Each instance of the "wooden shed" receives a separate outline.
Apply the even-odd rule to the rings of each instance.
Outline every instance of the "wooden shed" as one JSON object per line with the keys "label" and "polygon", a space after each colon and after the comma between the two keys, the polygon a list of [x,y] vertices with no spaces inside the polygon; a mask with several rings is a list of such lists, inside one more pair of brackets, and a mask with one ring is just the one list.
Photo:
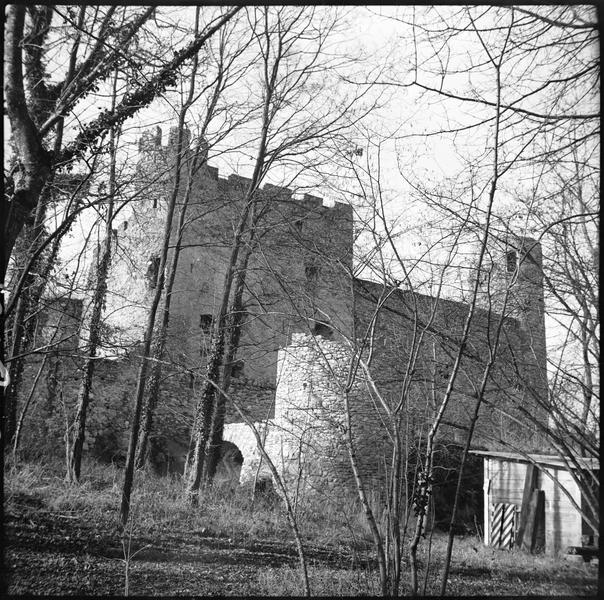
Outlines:
{"label": "wooden shed", "polygon": [[[591,528],[587,526],[578,507],[585,511],[586,504],[579,487],[565,461],[561,457],[553,455],[529,454],[501,451],[475,451],[471,453],[484,457],[484,545],[503,547],[519,546],[532,552],[544,551],[548,553],[566,552],[568,547],[579,547],[590,545],[597,548],[599,541]],[[579,468],[599,473],[599,462],[595,459],[580,458]]]}

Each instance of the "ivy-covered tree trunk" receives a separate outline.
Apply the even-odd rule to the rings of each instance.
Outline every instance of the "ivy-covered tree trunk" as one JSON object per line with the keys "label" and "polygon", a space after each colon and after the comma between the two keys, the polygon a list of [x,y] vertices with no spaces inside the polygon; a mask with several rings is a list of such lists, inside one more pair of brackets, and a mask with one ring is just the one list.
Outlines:
{"label": "ivy-covered tree trunk", "polygon": [[198,505],[198,493],[201,483],[207,445],[210,438],[211,425],[216,394],[215,386],[219,385],[220,377],[220,368],[222,363],[224,347],[224,317],[219,316],[212,337],[211,351],[206,370],[206,377],[196,412],[194,438],[194,444],[191,459],[192,463],[191,472],[187,493],[189,501],[194,505]]}
{"label": "ivy-covered tree trunk", "polygon": [[[4,33],[4,87],[6,111],[11,127],[17,161],[7,183],[8,195],[0,198],[4,243],[0,250],[0,281],[4,278],[16,239],[38,205],[40,194],[51,172],[55,169],[83,156],[112,128],[119,125],[147,106],[167,89],[175,84],[177,71],[183,64],[197,54],[207,40],[223,27],[243,6],[236,6],[228,9],[212,22],[187,45],[174,53],[173,57],[156,73],[144,78],[142,84],[125,94],[113,111],[103,111],[95,119],[83,124],[76,138],[58,152],[48,152],[42,141],[55,127],[60,120],[107,75],[118,62],[124,60],[124,50],[155,11],[155,7],[149,7],[116,27],[109,16],[99,23],[91,21],[89,29],[98,43],[90,45],[73,77],[53,86],[52,90],[62,90],[64,85],[69,85],[68,92],[55,95],[48,104],[50,116],[42,123],[31,115],[37,103],[30,97],[26,97],[24,89],[24,53],[44,47],[37,38],[34,44],[28,43],[25,28],[26,14],[38,9],[21,4],[11,4],[6,9]],[[45,84],[46,71],[40,62],[35,90],[42,89]],[[86,26],[80,29],[74,25],[74,31],[89,31]],[[36,73],[35,69],[28,69],[33,77]],[[52,16],[55,11],[50,10],[47,15]]]}
{"label": "ivy-covered tree trunk", "polygon": [[[143,468],[147,455],[149,440],[153,425],[154,414],[159,400],[162,371],[162,363],[164,356],[170,319],[172,293],[178,267],[186,223],[186,215],[196,174],[200,165],[207,161],[208,148],[204,137],[221,91],[221,85],[216,85],[198,139],[193,156],[186,158],[189,164],[187,184],[180,208],[176,236],[173,247],[173,251],[166,281],[161,321],[155,333],[152,354],[153,360],[147,385],[137,451],[135,465],[137,469]],[[198,60],[197,54],[193,59],[192,71],[187,98],[181,109],[178,136],[184,136],[185,118],[194,100]],[[177,197],[180,192],[180,175],[175,180],[172,194]],[[179,175],[184,166],[183,156],[178,155],[175,168],[179,170]],[[200,12],[199,6],[196,11],[195,32],[197,34]]]}
{"label": "ivy-covered tree trunk", "polygon": [[[10,340],[10,355],[11,360],[8,364],[10,383],[5,393],[4,404],[5,412],[4,435],[7,442],[11,441],[15,433],[18,398],[22,383],[25,360],[25,355],[30,348],[37,320],[33,315],[31,294],[30,290],[34,283],[34,275],[27,275],[25,291],[17,302],[12,318]],[[29,315],[29,319],[25,318]]]}
{"label": "ivy-covered tree trunk", "polygon": [[[233,239],[230,256],[225,273],[220,306],[215,321],[212,336],[210,356],[207,363],[205,379],[196,409],[193,434],[194,442],[192,453],[190,477],[187,492],[189,502],[195,506],[198,502],[198,494],[201,483],[205,460],[211,433],[217,390],[220,385],[220,370],[223,363],[225,346],[225,329],[231,292],[244,235],[249,228],[249,215],[256,201],[256,193],[271,161],[276,159],[274,155],[269,158],[268,151],[269,133],[276,109],[274,102],[280,71],[283,47],[280,45],[273,63],[269,66],[269,51],[264,56],[264,88],[261,126],[258,147],[253,174],[242,199],[243,209]],[[264,32],[269,42],[271,35],[266,27]]]}
{"label": "ivy-covered tree trunk", "polygon": [[[170,198],[164,228],[162,247],[158,272],[158,278],[154,296],[149,310],[143,343],[141,361],[137,378],[137,385],[134,397],[131,425],[122,492],[120,511],[120,517],[122,525],[126,525],[130,512],[130,501],[134,479],[135,462],[141,422],[145,389],[155,327],[156,315],[165,283],[165,277],[166,265],[172,230],[172,226],[179,186],[180,170],[177,165],[175,173],[175,188]],[[179,132],[177,142],[177,161],[180,160],[183,150],[183,139],[184,113],[181,112],[179,120]]]}
{"label": "ivy-covered tree trunk", "polygon": [[[94,293],[92,303],[92,310],[89,325],[89,337],[87,353],[83,369],[83,377],[79,388],[76,402],[75,417],[71,427],[71,439],[66,468],[66,479],[72,483],[78,482],[80,477],[83,447],[85,439],[86,422],[90,398],[90,394],[95,366],[95,358],[101,341],[102,312],[107,289],[107,281],[111,259],[113,239],[112,231],[114,211],[116,183],[116,136],[114,128],[110,131],[109,147],[110,157],[108,191],[108,199],[104,240],[94,279]],[[117,83],[117,72],[114,81],[114,92],[113,101],[115,104],[115,87]]]}
{"label": "ivy-covered tree trunk", "polygon": [[[168,206],[156,290],[150,309],[145,334],[142,361],[139,369],[130,436],[125,471],[120,512],[121,521],[124,526],[127,522],[130,510],[130,501],[136,464],[144,460],[144,454],[137,450],[141,429],[141,424],[145,394],[148,363],[151,356],[152,345],[155,329],[156,315],[166,282],[166,267],[172,234],[172,225],[181,183],[183,162],[185,151],[183,140],[187,113],[193,103],[195,94],[195,74],[198,64],[197,54],[193,54],[193,75],[190,79],[187,97],[179,113],[175,162],[174,171],[175,179]],[[148,432],[151,426],[154,407],[159,390],[160,370],[155,375],[153,384],[152,395],[148,400],[144,424],[148,429],[143,435],[147,445]],[[160,334],[162,338],[156,344],[156,352],[163,357],[165,337],[169,320],[170,300],[166,297]],[[180,247],[186,208],[186,202],[180,212],[177,247]],[[178,257],[173,258],[170,276],[172,286],[178,262]],[[198,7],[196,12],[195,33],[198,31],[200,12]],[[188,190],[190,195],[191,173]],[[201,138],[198,147],[200,149],[202,142]]]}
{"label": "ivy-covered tree trunk", "polygon": [[[18,267],[13,275],[13,294],[19,295],[12,317],[11,354],[10,371],[11,383],[5,397],[5,440],[10,441],[15,433],[18,396],[21,388],[25,358],[30,349],[37,323],[36,314],[50,274],[56,262],[61,236],[56,237],[50,251],[42,252],[46,231],[44,225],[49,201],[53,198],[54,171],[50,170],[45,175],[46,181],[41,185],[37,202],[31,204],[32,213],[25,219],[24,235],[17,239],[15,256]],[[39,140],[34,144],[31,138],[35,135],[35,128],[48,118],[54,101],[62,87],[49,88],[45,81],[43,60],[45,43],[53,17],[52,6],[30,8],[31,22],[26,32],[24,14],[18,9],[10,9],[7,24],[8,29],[5,48],[5,76],[18,77],[22,72],[22,82],[5,81],[5,93],[12,103],[11,109],[23,129],[15,139],[17,147],[31,146],[30,159],[35,162],[35,152],[41,158],[45,151]],[[76,36],[68,64],[67,78],[73,77],[79,40]],[[59,152],[63,137],[63,119],[59,119],[54,140],[54,152]],[[14,46],[15,38],[24,37],[23,56]],[[26,109],[23,82],[27,83],[31,110]],[[8,238],[9,218],[3,218],[4,235]],[[84,9],[80,9],[80,25],[83,19]],[[12,210],[16,207],[13,201]]]}
{"label": "ivy-covered tree trunk", "polygon": [[[184,197],[180,209],[177,233],[165,288],[164,301],[162,312],[162,320],[156,332],[152,352],[153,362],[151,366],[141,424],[136,463],[136,468],[140,469],[144,466],[147,454],[148,442],[153,425],[154,413],[159,399],[162,370],[162,361],[164,357],[170,314],[172,292],[177,271],[186,221],[185,219],[190,198],[195,174],[200,162],[205,162],[207,158],[207,149],[203,136],[200,136],[190,167],[190,172]],[[188,99],[192,99],[194,88],[192,88]]]}
{"label": "ivy-covered tree trunk", "polygon": [[256,220],[252,217],[252,224],[248,244],[238,272],[233,298],[227,321],[226,332],[227,340],[222,379],[212,417],[206,451],[207,461],[205,472],[205,480],[208,485],[212,483],[220,457],[220,448],[222,443],[226,413],[227,393],[230,387],[233,368],[239,346],[241,336],[243,319],[245,312],[243,308],[243,292],[245,288],[246,276],[256,229]]}

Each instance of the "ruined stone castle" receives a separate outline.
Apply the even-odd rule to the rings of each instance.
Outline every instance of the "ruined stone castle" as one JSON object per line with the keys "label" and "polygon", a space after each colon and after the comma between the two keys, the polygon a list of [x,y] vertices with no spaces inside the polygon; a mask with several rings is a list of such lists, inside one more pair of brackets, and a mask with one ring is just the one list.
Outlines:
{"label": "ruined stone castle", "polygon": [[[294,196],[290,190],[266,184],[256,195],[256,210],[260,214],[253,239],[244,240],[252,246],[245,282],[243,327],[228,393],[256,426],[270,457],[287,480],[325,493],[352,480],[347,440],[352,439],[359,468],[368,485],[384,479],[395,426],[411,447],[424,437],[443,394],[456,357],[469,305],[352,277],[355,225],[350,205],[324,206],[320,197]],[[488,269],[480,275],[480,294],[441,435],[456,442],[464,439],[498,329],[501,344],[492,363],[473,445],[489,449],[521,441],[525,449],[539,443],[535,430],[525,419],[526,411],[538,411],[535,399],[546,395],[546,362],[541,250],[538,243],[526,238],[508,238],[489,248]],[[177,276],[174,285],[165,370],[153,436],[154,459],[163,468],[182,468],[189,445],[193,413],[209,350],[210,334],[218,305],[235,229],[243,207],[241,200],[248,181],[234,174],[224,180],[215,168],[204,164],[194,176]],[[144,192],[115,220],[115,249],[104,316],[104,348],[96,368],[88,430],[88,451],[109,457],[125,452],[138,362],[137,354],[158,274],[160,244],[173,177],[173,131],[164,145],[159,131],[143,136],[139,169]],[[87,298],[71,302],[65,316],[65,302],[57,304],[63,327],[78,333],[60,347],[50,365],[52,385],[40,386],[36,393],[49,414],[59,385],[62,399],[74,397],[78,382],[78,352],[87,337],[79,324],[86,307]],[[242,482],[268,474],[253,434],[229,403],[223,443],[236,453],[237,475]],[[32,435],[60,436],[62,426],[48,417]],[[51,306],[43,330],[49,336],[57,325]]]}

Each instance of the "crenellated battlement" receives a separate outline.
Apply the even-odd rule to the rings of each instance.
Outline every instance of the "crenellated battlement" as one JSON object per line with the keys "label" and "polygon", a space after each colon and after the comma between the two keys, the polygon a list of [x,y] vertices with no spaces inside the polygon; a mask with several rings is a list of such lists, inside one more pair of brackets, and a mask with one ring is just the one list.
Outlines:
{"label": "crenellated battlement", "polygon": [[[323,198],[306,193],[301,197],[289,188],[266,183],[258,189],[264,198],[285,202],[291,201],[304,210],[329,214],[337,213],[352,219],[352,208],[345,203],[335,202],[333,206],[325,206]],[[177,140],[178,127],[170,127],[167,143],[162,145],[163,133],[161,127],[157,126],[142,133],[138,146],[142,161],[149,159],[154,161],[161,157],[165,160],[175,148]],[[235,173],[226,176],[221,176],[219,168],[206,164],[203,168],[203,175],[207,178],[216,182],[218,188],[227,193],[231,191],[236,193],[247,188],[251,183],[251,179]],[[183,142],[185,149],[191,145],[191,133],[187,128]]]}
{"label": "crenellated battlement", "polygon": [[138,149],[140,154],[151,152],[160,151],[164,149],[162,146],[162,129],[157,125],[155,128],[144,131],[139,139]]}
{"label": "crenellated battlement", "polygon": [[[155,126],[154,128],[144,131],[139,139],[138,149],[141,154],[153,152],[161,152],[166,153],[176,146],[178,138],[178,127],[170,127],[168,134],[168,138],[166,146],[162,144],[163,138],[163,132],[161,126]],[[191,131],[186,127],[183,132],[183,146],[188,147],[191,140]]]}

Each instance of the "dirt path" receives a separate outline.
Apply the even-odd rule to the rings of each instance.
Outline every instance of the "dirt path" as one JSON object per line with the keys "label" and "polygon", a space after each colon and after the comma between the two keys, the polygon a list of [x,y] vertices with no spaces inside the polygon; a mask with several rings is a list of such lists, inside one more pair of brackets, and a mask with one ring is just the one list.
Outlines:
{"label": "dirt path", "polygon": [[[77,514],[55,512],[42,507],[31,498],[14,498],[5,515],[5,563],[10,594],[31,594],[76,595],[102,594],[123,595],[125,587],[126,568],[122,544],[114,513],[108,513],[106,517],[88,521]],[[135,555],[131,561],[128,576],[129,593],[133,595],[248,595],[261,593],[257,583],[259,568],[290,566],[294,569],[298,563],[293,545],[286,541],[236,542],[230,539],[213,537],[202,531],[171,530],[153,532],[146,537],[133,535],[129,552]],[[350,557],[329,550],[308,548],[309,562],[316,565],[345,568],[350,565]]]}
{"label": "dirt path", "polygon": [[[35,495],[12,495],[5,512],[5,563],[9,594],[62,595],[124,595],[126,580],[126,567],[116,509],[106,511],[96,510],[93,517],[85,513],[53,510]],[[302,595],[298,577],[298,561],[293,544],[289,539],[275,540],[246,538],[237,540],[214,536],[204,528],[200,530],[164,524],[145,531],[145,535],[132,535],[130,550],[131,559],[128,571],[128,590],[131,595],[244,596],[280,593],[262,577],[272,569],[281,571],[281,588],[291,595]],[[505,566],[506,555],[482,548],[483,558],[474,564],[471,555],[453,565],[449,587],[452,595],[596,595],[597,567],[557,563],[555,568],[526,559],[525,565],[515,562]],[[351,587],[351,581],[365,571],[374,579],[375,566],[341,548],[307,546],[308,564],[314,571],[313,591],[319,594],[328,588],[340,594],[369,593],[366,586]],[[346,584],[327,588],[321,574],[327,571],[336,578],[345,573]],[[432,579],[439,568],[434,567]]]}

